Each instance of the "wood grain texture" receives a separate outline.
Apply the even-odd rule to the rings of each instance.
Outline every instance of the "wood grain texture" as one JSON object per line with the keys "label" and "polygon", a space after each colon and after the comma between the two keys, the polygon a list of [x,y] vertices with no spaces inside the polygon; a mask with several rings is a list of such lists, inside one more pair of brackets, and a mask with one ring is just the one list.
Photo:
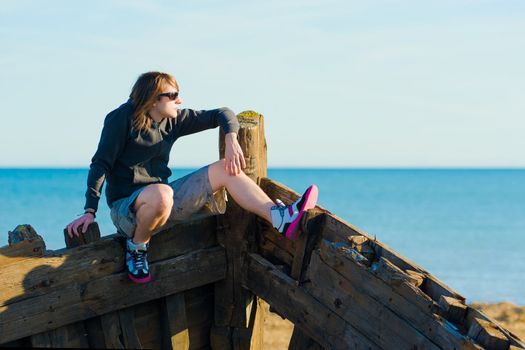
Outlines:
{"label": "wood grain texture", "polygon": [[[381,263],[368,267],[355,261],[351,257],[340,250],[337,245],[323,240],[319,253],[314,251],[314,255],[345,279],[342,284],[352,289],[358,300],[371,300],[377,307],[381,305],[386,313],[391,311],[404,320],[423,335],[440,347],[452,349],[469,348],[477,348],[471,344],[466,337],[452,327],[443,319],[435,313],[437,306],[427,295],[410,283],[408,277],[402,278],[403,272],[395,266],[384,259],[380,260]],[[349,311],[353,309],[349,306],[344,307],[340,296],[340,308]],[[309,274],[310,278],[317,278],[318,273],[313,269]]]}
{"label": "wood grain texture", "polygon": [[142,285],[137,285],[129,281],[126,273],[115,273],[82,283],[72,283],[59,289],[46,294],[0,307],[0,343],[20,338],[24,336],[56,328],[71,323],[155,299],[182,291],[218,281],[224,278],[226,266],[224,250],[218,246],[193,252],[174,258],[151,264],[152,282]]}
{"label": "wood grain texture", "polygon": [[[67,228],[64,228],[63,232],[65,243],[67,248],[71,248],[79,246],[93,242],[99,240],[101,236],[100,230],[97,222],[92,222],[88,227],[85,233],[82,233],[78,236],[74,235],[74,233],[72,237],[69,236]],[[83,225],[78,228],[79,233],[83,230]]]}
{"label": "wood grain texture", "polygon": [[[255,215],[242,208],[230,197],[227,203],[227,209],[225,214],[218,218],[218,233],[221,243],[225,248],[228,267],[225,279],[216,283],[215,292],[215,306],[214,327],[212,333],[212,345],[218,349],[233,347],[233,349],[248,349],[250,345],[250,339],[252,331],[248,329],[247,309],[252,298],[252,294],[241,286],[243,276],[246,253],[256,249],[256,235],[257,229]],[[264,136],[264,117],[256,112],[243,112],[238,115],[240,127],[237,137],[245,158],[246,166],[243,170],[246,175],[257,184],[261,178],[266,176],[266,144]],[[224,134],[222,129],[219,138],[219,152],[220,158],[224,158],[225,150]],[[230,326],[230,330],[223,329]],[[260,312],[265,312],[261,308]]]}
{"label": "wood grain texture", "polygon": [[326,348],[342,349],[354,348],[359,349],[380,349],[377,345],[344,321],[343,319],[318,301],[301,287],[297,285],[295,281],[259,255],[255,254],[249,254],[248,265],[248,272],[245,277],[244,286],[265,300],[282,315],[291,321],[310,337]]}
{"label": "wood grain texture", "polygon": [[[80,284],[117,272],[124,271],[124,248],[121,238],[115,235],[105,237],[99,241],[69,249],[51,252],[42,257],[29,259],[19,264],[0,265],[0,305],[5,306],[15,302],[52,292],[75,283]],[[148,253],[148,261],[152,263],[200,249],[210,247],[216,244],[215,232],[216,218],[178,225],[170,230],[160,233],[152,238],[151,247]]]}

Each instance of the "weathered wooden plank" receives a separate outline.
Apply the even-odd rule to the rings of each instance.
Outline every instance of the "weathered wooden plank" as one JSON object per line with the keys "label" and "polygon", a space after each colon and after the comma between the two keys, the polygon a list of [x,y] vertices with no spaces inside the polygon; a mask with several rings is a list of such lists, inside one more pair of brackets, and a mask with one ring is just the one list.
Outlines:
{"label": "weathered wooden plank", "polygon": [[40,238],[37,238],[19,242],[18,243],[6,246],[0,248],[0,266],[6,266],[11,264],[18,263],[24,260],[31,258],[37,258],[43,256],[45,251],[45,244],[44,240]]}
{"label": "weathered wooden plank", "polygon": [[34,335],[30,337],[30,341],[31,347],[36,348],[51,348],[52,346],[50,336],[50,332],[41,332],[43,333],[34,334]]}
{"label": "weathered wooden plank", "polygon": [[189,328],[190,340],[190,349],[215,349],[211,346],[210,339],[211,329],[213,325],[213,319],[203,322],[200,324]]}
{"label": "weathered wooden plank", "polygon": [[[86,348],[94,344],[104,345],[104,334],[98,333],[98,329],[94,328],[95,324],[93,319],[90,321],[81,321],[60,327],[47,332],[51,343],[49,344],[53,347],[68,348]],[[63,231],[66,247],[71,248],[81,246],[100,240],[100,231],[97,223],[93,222],[82,235],[78,236],[69,237],[67,230],[67,228]],[[89,336],[89,331],[93,331],[93,335]],[[74,339],[75,335],[78,339]],[[65,339],[69,339],[66,343]],[[81,230],[82,226],[78,229]]]}
{"label": "weathered wooden plank", "polygon": [[408,275],[407,276],[409,279],[408,283],[409,283],[413,284],[416,287],[421,287],[425,281],[426,277],[424,274],[414,271],[411,270],[407,270],[404,272]]}
{"label": "weathered wooden plank", "polygon": [[301,220],[298,237],[294,240],[295,246],[294,258],[291,269],[291,277],[295,279],[300,283],[302,283],[305,272],[310,260],[312,252],[319,244],[320,236],[319,238],[320,227],[320,223],[317,219],[321,213],[321,212],[315,209],[311,209],[305,213]]}
{"label": "weathered wooden plank", "polygon": [[459,325],[463,325],[465,321],[465,317],[467,312],[467,307],[463,301],[453,298],[442,296],[439,303],[443,311],[443,316],[448,320],[454,323]]}
{"label": "weathered wooden plank", "polygon": [[[0,305],[6,305],[22,300],[36,297],[75,283],[84,283],[112,273],[124,270],[124,248],[119,236],[113,235],[93,243],[66,250],[36,259],[30,259],[21,264],[12,264],[5,266],[0,266]],[[148,258],[151,263],[184,254],[191,251],[209,247],[215,243],[215,218],[178,225],[171,229],[153,236]]]}
{"label": "weathered wooden plank", "polygon": [[[323,238],[335,242],[347,242],[349,236],[364,236],[370,241],[370,245],[373,249],[375,258],[378,259],[382,257],[405,272],[412,271],[420,275],[413,275],[412,277],[420,276],[413,281],[415,287],[423,277],[422,286],[412,291],[422,294],[427,294],[434,303],[439,302],[441,296],[445,296],[455,298],[463,301],[466,299],[451,289],[442,282],[419,266],[396,252],[386,245],[375,238],[345,222],[345,221],[322,208],[317,207],[324,212],[324,222],[322,233]],[[272,198],[280,198],[286,202],[295,200],[300,195],[278,182],[265,178],[261,180],[261,188]],[[511,336],[511,342],[517,346],[521,346],[519,341],[515,337]],[[439,319],[439,316],[434,314],[432,318]],[[504,334],[509,334],[507,330],[503,330]],[[440,323],[447,323],[444,319]],[[474,311],[467,314],[472,315]]]}
{"label": "weathered wooden plank", "polygon": [[148,258],[152,261],[158,261],[183,254],[200,249],[215,246],[218,244],[216,235],[217,217],[213,216],[199,220],[189,221],[178,224],[166,230],[159,232],[152,237],[150,246],[148,250]]}
{"label": "weathered wooden plank", "polygon": [[168,349],[189,349],[189,332],[187,322],[184,292],[179,293],[167,296],[163,299],[161,315],[162,320],[161,323],[165,328],[163,331],[163,348]]}
{"label": "weathered wooden plank", "polygon": [[218,247],[192,252],[175,258],[151,264],[153,281],[143,285],[136,285],[129,281],[126,273],[116,273],[83,283],[74,283],[44,295],[0,307],[0,343],[20,338],[27,335],[56,328],[60,326],[133,305],[141,303],[192,288],[215,282],[224,278],[226,268],[224,250]]}
{"label": "weathered wooden plank", "polygon": [[111,312],[101,316],[100,321],[102,326],[103,334],[104,332],[105,347],[111,349],[124,349],[123,341],[122,343],[121,338],[122,333],[120,324],[120,320],[119,316],[117,312]]}
{"label": "weathered wooden plank", "polygon": [[89,344],[87,331],[84,326],[83,322],[78,322],[67,325],[48,331],[39,333],[28,337],[32,347],[59,348],[90,348]]}
{"label": "weathered wooden plank", "polygon": [[284,252],[289,253],[292,257],[295,253],[296,249],[295,245],[295,241],[288,239],[278,232],[267,222],[262,219],[258,219],[257,221],[259,228],[259,234],[262,239],[272,242],[276,246]]}
{"label": "weathered wooden plank", "polygon": [[88,348],[89,346],[86,329],[81,321],[76,323],[70,324],[56,329],[49,332],[50,333],[49,338],[50,338],[52,347],[57,348]]}
{"label": "weathered wooden plank", "polygon": [[376,260],[375,252],[372,247],[369,239],[363,236],[357,235],[353,236],[349,236],[347,237],[350,243],[350,246],[362,255],[368,260],[371,262],[375,260]]}
{"label": "weathered wooden plank", "polygon": [[509,341],[505,335],[494,325],[488,321],[477,318],[474,318],[468,332],[468,336],[474,339],[478,342],[484,347],[488,349],[501,350],[507,350],[509,346]]}
{"label": "weathered wooden plank", "polygon": [[139,349],[143,348],[141,343],[138,337],[134,319],[135,319],[135,313],[133,307],[127,307],[129,308],[120,309],[118,312],[122,334],[122,336],[125,348]]}
{"label": "weathered wooden plank", "polygon": [[8,241],[9,245],[0,248],[0,266],[6,266],[10,264],[18,263],[28,259],[42,256],[45,252],[45,243],[42,237],[38,235],[32,226],[27,224],[25,225],[19,225],[12,231],[8,231]]}
{"label": "weathered wooden plank", "polygon": [[308,239],[307,233],[299,229],[297,238],[295,239],[296,247],[296,251],[294,252],[294,256],[291,268],[290,276],[296,280],[301,282],[301,275],[303,271],[303,264],[306,252],[307,239]]}
{"label": "weathered wooden plank", "polygon": [[[65,242],[67,248],[71,248],[87,244],[99,240],[101,236],[99,227],[97,222],[92,222],[88,227],[85,233],[81,233],[79,236],[73,235],[71,238],[66,227],[63,231]],[[79,233],[83,231],[83,225],[78,228]]]}
{"label": "weathered wooden plank", "polygon": [[401,274],[402,270],[384,260],[381,265],[376,264],[370,268],[356,261],[349,255],[337,248],[337,245],[323,240],[319,254],[314,251],[314,255],[319,255],[322,261],[336,271],[350,283],[353,288],[379,302],[387,309],[391,310],[404,319],[436,344],[443,348],[450,349],[468,347],[472,347],[466,338],[435,314],[436,306],[430,298],[416,287],[400,278],[397,284],[392,284],[387,272],[376,273],[372,271],[382,270],[381,266],[388,270],[392,270],[394,274]]}
{"label": "weathered wooden plank", "polygon": [[275,264],[280,264],[284,263],[288,266],[292,266],[293,262],[293,255],[289,252],[283,249],[261,234],[259,244],[259,251],[262,256],[266,259]]}
{"label": "weathered wooden plank", "polygon": [[214,324],[210,331],[210,344],[212,349],[225,350],[229,349],[233,349],[233,342],[232,340],[233,328],[228,326],[219,326]]}
{"label": "weathered wooden plank", "polygon": [[[289,267],[294,271],[292,275],[297,277],[303,272],[308,264],[312,250],[315,249],[318,244],[320,237],[319,233],[322,226],[323,217],[321,215],[323,212],[317,209],[309,209],[301,221],[301,236],[294,240],[289,240],[279,233],[268,223],[260,218],[258,221],[259,231],[258,250],[261,255],[273,263],[283,263]],[[295,268],[293,265],[295,260]]]}
{"label": "weathered wooden plank", "polygon": [[292,335],[288,348],[290,350],[323,350],[324,348],[319,344],[312,339],[298,328],[295,326]]}
{"label": "weathered wooden plank", "polygon": [[[264,332],[264,324],[266,316],[266,311],[263,305],[264,301],[256,296],[254,296],[251,307],[250,314],[250,318],[248,327],[251,332],[251,337],[250,350],[263,350]],[[269,333],[268,336],[272,336]]]}
{"label": "weathered wooden plank", "polygon": [[104,332],[102,328],[100,317],[95,317],[84,320],[84,324],[86,331],[88,334],[88,338],[89,348],[93,348],[98,349],[106,347],[105,343],[105,339]]}
{"label": "weathered wooden plank", "polygon": [[294,280],[280,271],[273,265],[259,255],[255,254],[249,254],[248,261],[248,272],[245,276],[244,286],[265,300],[303,331],[320,344],[325,347],[336,349],[354,348],[359,349],[379,349],[377,345],[348,324],[340,317],[318,301],[297,284]]}
{"label": "weathered wooden plank", "polygon": [[441,295],[452,297],[462,300],[466,299],[447,286],[420,266],[409,260],[375,238],[345,222],[344,220],[330,213],[325,213],[326,217],[324,230],[322,234],[323,238],[336,242],[344,242],[348,236],[357,235],[361,235],[369,239],[370,245],[374,250],[376,259],[383,257],[399,268],[404,271],[409,270],[416,272],[424,276],[424,282],[421,287],[423,291],[431,297],[435,302],[439,302]]}
{"label": "weathered wooden plank", "polygon": [[466,323],[467,330],[469,330],[473,327],[475,327],[475,324],[479,322],[478,320],[482,320],[488,322],[493,326],[500,332],[505,335],[508,340],[510,345],[518,348],[525,349],[525,342],[521,340],[515,335],[502,327],[480,311],[469,306],[467,308],[467,314],[465,319]]}
{"label": "weathered wooden plank", "polygon": [[400,349],[421,348],[439,350],[438,346],[405,320],[375,299],[364,293],[333,269],[322,261],[319,254],[314,253],[309,268],[309,274],[311,285],[306,286],[307,290],[317,299],[363,334],[383,348],[393,348]]}
{"label": "weathered wooden plank", "polygon": [[[397,286],[398,285],[409,284],[417,288],[422,284],[424,278],[419,274],[416,275],[415,273],[410,274],[400,269],[389,261],[383,257],[378,258],[380,259],[371,264],[371,271],[378,277],[382,280],[389,285]],[[426,300],[428,298],[422,297]],[[415,275],[418,278],[414,278]],[[423,293],[418,294],[422,295]]]}
{"label": "weathered wooden plank", "polygon": [[[88,331],[83,321],[72,323],[47,332],[51,347],[58,348],[88,348],[89,346]],[[67,229],[63,231],[67,248],[72,248],[100,240],[100,231],[97,223],[95,222],[90,224],[85,233],[78,237],[77,236],[69,237]],[[35,336],[31,336],[32,339]]]}
{"label": "weathered wooden plank", "polygon": [[[435,301],[438,302],[441,295],[452,297],[457,299],[464,300],[464,298],[419,266],[399,254],[383,243],[378,241],[363,231],[356,228],[335,215],[320,207],[317,208],[324,211],[326,216],[322,234],[322,238],[335,242],[347,242],[348,236],[360,235],[369,239],[377,257],[382,256],[403,270],[411,270],[425,275],[425,282],[422,287],[425,292]],[[271,198],[275,198],[279,197],[285,201],[292,201],[298,198],[298,194],[284,185],[267,178],[261,179],[261,187]]]}
{"label": "weathered wooden plank", "polygon": [[33,347],[30,337],[25,337],[25,338],[14,340],[16,341],[11,341],[6,343],[0,344],[0,348],[16,348],[27,349]]}
{"label": "weathered wooden plank", "polygon": [[17,225],[13,231],[8,231],[8,242],[9,246],[11,246],[24,241],[28,241],[36,239],[42,239],[42,237],[38,235],[32,226],[28,224],[24,224],[22,225]]}
{"label": "weathered wooden plank", "polygon": [[265,310],[259,306],[263,301],[253,294],[253,298],[247,308],[247,314],[248,322],[247,327],[234,327],[231,336],[233,348],[243,349],[258,350],[262,349],[263,343],[264,320]]}
{"label": "weathered wooden plank", "polygon": [[211,320],[206,321],[194,326],[190,327],[189,329],[190,345],[190,349],[215,349],[211,345],[210,340],[211,328],[213,323],[213,319],[209,319]]}
{"label": "weathered wooden plank", "polygon": [[[76,323],[57,328],[51,331],[33,335],[29,339],[33,347],[83,348],[88,348],[87,335],[83,323]],[[28,256],[34,256],[35,252],[41,256],[45,250],[45,245],[42,239],[30,225],[18,225],[13,232],[9,232],[9,245],[11,256],[15,251],[18,257],[17,261],[22,264],[28,260],[21,261],[20,258],[24,259]],[[23,256],[24,249],[32,248],[34,249]],[[14,263],[12,258],[10,262],[6,262],[5,266],[10,263]]]}
{"label": "weathered wooden plank", "polygon": [[161,299],[157,299],[142,303],[134,306],[135,314],[135,321],[134,319],[137,334],[144,349],[161,349],[163,345],[162,340],[162,331],[163,327],[161,314],[162,304]]}
{"label": "weathered wooden plank", "polygon": [[185,291],[186,316],[189,336],[190,348],[195,349],[210,348],[210,341],[211,329],[213,321],[214,307],[214,285],[206,285],[201,287],[192,289]]}
{"label": "weathered wooden plank", "polygon": [[251,339],[251,333],[249,329],[241,327],[233,327],[232,337],[232,341],[233,349],[244,349],[248,350],[250,349]]}

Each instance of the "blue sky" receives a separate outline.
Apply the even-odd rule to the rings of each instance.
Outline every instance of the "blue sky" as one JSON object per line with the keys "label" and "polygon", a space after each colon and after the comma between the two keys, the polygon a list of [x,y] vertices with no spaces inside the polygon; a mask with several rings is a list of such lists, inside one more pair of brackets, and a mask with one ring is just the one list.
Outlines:
{"label": "blue sky", "polygon": [[[104,116],[125,100],[134,81],[143,71],[162,70],[174,74],[180,83],[185,108],[203,109],[227,106],[238,112],[252,108],[265,116],[269,166],[390,167],[524,167],[525,129],[525,1],[328,1],[128,1],[2,1],[0,15],[0,85],[2,130],[0,166],[87,166],[96,148]],[[199,166],[217,159],[217,129],[180,139],[172,151],[171,166]]]}

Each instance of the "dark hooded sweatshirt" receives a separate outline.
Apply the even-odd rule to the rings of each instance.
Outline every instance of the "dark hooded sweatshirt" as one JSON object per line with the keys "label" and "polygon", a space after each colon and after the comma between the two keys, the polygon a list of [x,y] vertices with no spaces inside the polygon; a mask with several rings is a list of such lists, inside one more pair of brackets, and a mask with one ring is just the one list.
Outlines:
{"label": "dark hooded sweatshirt", "polygon": [[151,126],[145,131],[139,131],[132,127],[133,112],[131,100],[129,100],[106,116],[97,151],[93,157],[88,176],[85,209],[91,208],[97,210],[103,184],[106,179],[106,193],[107,201],[110,208],[114,201],[131,195],[136,190],[151,183],[166,183],[171,173],[168,164],[170,151],[175,141],[180,137],[219,126],[223,128],[225,133],[238,132],[239,124],[234,113],[229,108],[222,108],[204,111],[187,109],[179,110],[176,118],[165,118],[159,122],[152,121]]}

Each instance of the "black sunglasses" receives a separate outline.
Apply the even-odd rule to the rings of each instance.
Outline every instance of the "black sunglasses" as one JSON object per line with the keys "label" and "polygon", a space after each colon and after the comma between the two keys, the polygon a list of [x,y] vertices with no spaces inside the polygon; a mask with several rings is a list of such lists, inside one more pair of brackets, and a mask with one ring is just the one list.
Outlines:
{"label": "black sunglasses", "polygon": [[162,93],[157,96],[157,97],[159,101],[162,96],[165,96],[169,98],[169,100],[176,100],[178,98],[179,94],[179,92],[169,92],[167,93]]}

